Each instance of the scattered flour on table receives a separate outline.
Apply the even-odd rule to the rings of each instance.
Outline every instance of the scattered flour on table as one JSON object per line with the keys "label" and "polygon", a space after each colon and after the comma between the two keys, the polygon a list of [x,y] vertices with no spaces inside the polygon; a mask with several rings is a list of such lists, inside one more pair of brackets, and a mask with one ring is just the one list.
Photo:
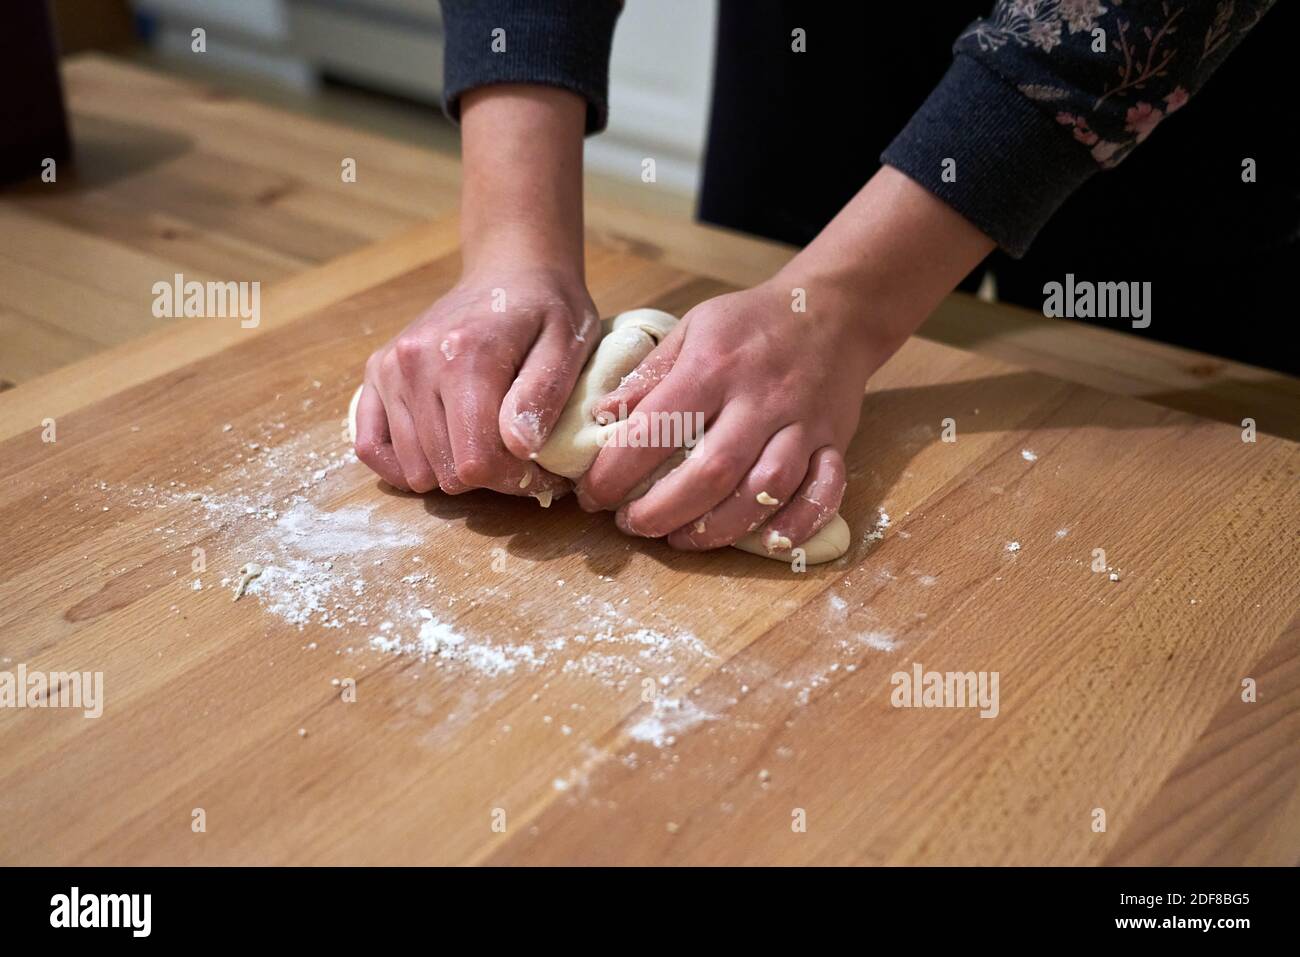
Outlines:
{"label": "scattered flour on table", "polygon": [[705,722],[717,720],[719,716],[703,710],[688,698],[669,698],[661,695],[655,698],[649,713],[636,721],[627,729],[632,740],[649,743],[659,749],[674,744],[676,736]]}
{"label": "scattered flour on table", "polygon": [[348,624],[365,624],[370,612],[362,598],[367,588],[368,564],[421,543],[421,536],[392,522],[372,518],[375,505],[351,506],[327,512],[308,500],[296,495],[287,510],[240,551],[261,563],[264,572],[248,585],[244,594],[258,598],[270,612],[301,628],[312,620],[326,627],[340,628]]}
{"label": "scattered flour on table", "polygon": [[421,537],[391,521],[371,521],[374,505],[352,506],[329,512],[320,509],[310,501],[300,500],[276,521],[273,533],[275,546],[299,556],[318,558],[334,558],[368,551],[389,550],[418,545]]}
{"label": "scattered flour on table", "polygon": [[[411,522],[394,521],[380,503],[330,505],[361,480],[350,477],[338,485],[337,472],[357,462],[352,450],[341,447],[333,424],[324,424],[284,439],[282,422],[230,430],[227,461],[185,463],[184,480],[162,481],[129,490],[130,506],[146,512],[186,564],[192,543],[202,540],[209,553],[209,571],[233,594],[241,567],[256,563],[262,572],[245,583],[244,599],[299,630],[336,629],[335,654],[368,653],[408,657],[429,666],[487,679],[537,672],[583,678],[615,691],[637,688],[648,676],[664,689],[647,714],[633,720],[627,731],[633,740],[664,748],[693,727],[719,720],[730,705],[722,699],[709,704],[682,694],[687,676],[718,656],[702,638],[677,624],[671,608],[660,611],[654,598],[641,599],[639,586],[601,575],[558,602],[555,589],[509,575],[475,578],[480,564],[461,549],[433,549],[437,535],[454,524],[410,507]],[[885,632],[854,633],[831,661],[798,680],[768,688],[792,687],[800,704],[839,674],[852,673],[864,651],[893,651],[899,644]],[[827,610],[843,635],[848,628],[849,602],[832,592]],[[883,508],[864,541],[879,542],[892,522]],[[480,608],[489,624],[476,625]],[[193,599],[205,600],[211,584]],[[231,613],[247,614],[245,603]]]}
{"label": "scattered flour on table", "polygon": [[863,544],[872,544],[883,539],[885,535],[885,531],[890,527],[891,521],[890,516],[882,509],[878,509],[878,517],[874,527],[863,535]]}
{"label": "scattered flour on table", "polygon": [[860,634],[854,637],[859,643],[875,650],[886,652],[892,652],[897,649],[899,643],[888,632],[880,631],[873,631]]}

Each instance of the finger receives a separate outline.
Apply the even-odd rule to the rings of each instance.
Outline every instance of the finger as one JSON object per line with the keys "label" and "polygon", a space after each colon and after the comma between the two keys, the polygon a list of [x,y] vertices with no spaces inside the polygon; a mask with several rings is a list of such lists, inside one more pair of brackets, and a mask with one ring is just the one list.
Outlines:
{"label": "finger", "polygon": [[703,439],[682,464],[656,482],[644,496],[618,509],[615,521],[626,534],[650,537],[665,536],[695,518],[704,514],[734,493],[746,474],[755,464],[772,435],[769,427],[739,403],[733,402],[724,409]]}
{"label": "finger", "polygon": [[593,405],[592,414],[596,421],[602,424],[613,422],[625,416],[627,410],[632,410],[665,379],[672,369],[679,353],[684,336],[685,323],[679,323],[660,344],[648,354],[637,367],[625,377],[619,386]]}
{"label": "finger", "polygon": [[469,491],[470,487],[461,481],[457,474],[446,421],[446,415],[439,396],[434,393],[414,409],[408,404],[414,424],[417,440],[420,444],[426,459],[434,469],[439,487],[444,493],[455,495]]}
{"label": "finger", "polygon": [[426,493],[439,486],[436,471],[428,460],[419,439],[414,421],[403,399],[397,398],[386,404],[393,447],[408,489],[419,494]]}
{"label": "finger", "polygon": [[798,492],[767,524],[762,533],[765,546],[772,551],[782,551],[804,543],[829,522],[840,509],[846,486],[846,466],[842,455],[835,447],[825,446],[815,452],[810,461],[807,474]]}
{"label": "finger", "polygon": [[372,382],[367,382],[358,401],[356,416],[356,436],[354,447],[358,459],[379,475],[388,484],[403,490],[409,490],[391,441],[387,414],[379,393]]}
{"label": "finger", "polygon": [[718,409],[719,403],[699,378],[673,373],[640,402],[627,419],[616,423],[600,452],[576,487],[580,504],[589,511],[614,508],[620,505],[667,460],[683,452],[683,443],[693,444],[703,426]]}
{"label": "finger", "polygon": [[373,380],[386,410],[391,441],[408,490],[423,494],[438,486],[436,471],[425,454],[406,399],[408,384],[422,350],[418,339],[404,335],[398,337],[390,347],[372,357],[368,369],[374,367]]}
{"label": "finger", "polygon": [[686,550],[703,550],[729,545],[758,528],[788,502],[798,490],[809,468],[809,443],[804,429],[796,424],[781,430],[770,440],[757,461],[732,494],[702,516],[680,527],[669,535],[668,542],[673,547]]}
{"label": "finger", "polygon": [[380,366],[381,371],[390,374],[385,380],[393,394],[397,395],[409,414],[415,440],[425,460],[434,471],[438,488],[449,494],[459,494],[469,489],[456,476],[451,448],[447,433],[446,415],[437,390],[437,383],[443,364],[454,358],[455,331],[441,342],[441,348],[434,348],[432,341],[419,334],[404,333],[395,340]]}
{"label": "finger", "polygon": [[441,382],[441,393],[456,475],[464,485],[476,488],[489,488],[506,494],[543,496],[563,494],[572,486],[568,480],[545,471],[531,461],[522,460],[511,454],[502,440],[499,425],[502,400],[513,378],[514,365],[489,355],[479,353],[461,357],[446,367]]}
{"label": "finger", "polygon": [[599,320],[592,311],[581,334],[562,322],[547,324],[526,356],[500,407],[498,429],[506,447],[517,459],[528,459],[542,448],[554,427],[590,354],[599,341]]}

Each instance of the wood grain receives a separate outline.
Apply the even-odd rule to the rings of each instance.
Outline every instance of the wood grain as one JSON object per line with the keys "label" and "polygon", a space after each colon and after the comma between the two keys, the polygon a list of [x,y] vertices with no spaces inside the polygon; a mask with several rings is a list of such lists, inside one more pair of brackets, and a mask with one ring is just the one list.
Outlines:
{"label": "wood grain", "polygon": [[[99,55],[83,55],[68,60],[63,74],[77,156],[52,185],[34,181],[4,191],[0,214],[0,311],[32,321],[10,323],[0,363],[0,377],[22,382],[83,356],[82,339],[103,348],[127,342],[167,323],[151,316],[152,284],[180,273],[193,280],[276,282],[455,210],[460,178],[456,161],[371,134],[263,107],[196,84],[179,81]],[[344,156],[357,160],[357,181],[344,183],[340,169]],[[65,349],[52,329],[74,338]]]}
{"label": "wood grain", "polygon": [[[802,573],[729,550],[694,556],[619,535],[609,517],[482,493],[422,498],[391,493],[346,454],[338,423],[366,355],[456,279],[457,260],[412,234],[404,261],[382,268],[376,249],[287,281],[261,330],[177,323],[137,355],[106,353],[63,381],[30,383],[0,394],[0,669],[103,671],[106,701],[102,718],[54,709],[0,709],[0,863],[1293,863],[1300,857],[1295,732],[1300,703],[1295,648],[1300,589],[1300,448],[1279,438],[1243,444],[1239,430],[915,338],[871,381],[850,459],[851,485],[843,509],[856,534],[846,560]],[[359,509],[414,541],[334,561],[362,590],[297,628],[266,586],[232,604],[232,579],[301,502],[326,516]],[[679,312],[725,286],[600,244],[589,249],[591,289],[604,315],[643,304]],[[918,662],[927,670],[999,672],[1000,713],[890,706],[891,675]],[[410,636],[422,607],[446,627],[442,658],[372,650],[371,637]],[[34,412],[57,405],[57,442],[44,443]],[[356,678],[357,701],[343,701],[333,679]],[[1119,581],[1088,567],[1101,547]],[[1259,702],[1240,702],[1245,677],[1258,681]],[[940,440],[943,419],[956,421],[957,441]],[[203,834],[190,829],[195,808],[207,815]]]}

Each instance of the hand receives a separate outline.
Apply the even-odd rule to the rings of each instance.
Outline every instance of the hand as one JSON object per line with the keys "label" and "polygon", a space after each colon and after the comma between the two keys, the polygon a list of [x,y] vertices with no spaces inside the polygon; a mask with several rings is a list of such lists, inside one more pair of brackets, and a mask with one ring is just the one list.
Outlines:
{"label": "hand", "polygon": [[580,278],[542,268],[522,269],[480,265],[403,331],[371,356],[366,366],[364,391],[357,409],[357,456],[393,487],[424,493],[436,487],[452,495],[480,486],[513,495],[564,494],[570,484],[528,460],[550,432],[601,330],[596,310]]}
{"label": "hand", "polygon": [[369,360],[357,416],[357,456],[395,487],[423,493],[437,487],[452,495],[479,486],[515,495],[564,492],[570,484],[528,461],[548,437],[586,359],[599,340],[598,318],[583,279],[582,208],[582,142],[587,106],[581,95],[554,87],[497,84],[469,91],[461,99],[463,177],[461,215],[463,274],[461,282]]}
{"label": "hand", "polygon": [[[729,544],[765,523],[769,540],[802,543],[823,526],[838,508],[845,486],[844,452],[856,428],[866,379],[902,344],[949,291],[995,247],[991,240],[939,199],[898,171],[884,166],[824,230],[773,279],[753,289],[712,299],[694,308],[626,382],[593,410],[615,418],[621,405],[635,410],[576,488],[584,509],[617,508],[618,526],[631,535],[665,536],[674,548],[703,549]],[[707,434],[682,464],[656,481],[643,498],[624,504],[676,450],[669,448],[630,448],[621,439],[636,419],[673,411],[705,415]],[[792,311],[794,290],[805,290],[807,312]]]}
{"label": "hand", "polygon": [[[855,431],[867,376],[893,352],[893,345],[867,335],[860,308],[826,288],[804,313],[792,310],[792,287],[779,277],[753,289],[718,297],[695,307],[625,383],[599,403],[595,411],[618,416],[620,404],[635,411],[620,428],[624,433],[638,418],[651,422],[657,412],[701,413],[707,424],[704,436],[682,464],[656,482],[644,496],[618,508],[616,521],[627,534],[667,538],[672,546],[692,551],[729,545],[761,525],[797,544],[811,537],[838,509],[845,487],[844,452]],[[636,448],[616,440],[604,448],[578,486],[579,501],[588,509],[616,507],[677,450],[670,447]]]}

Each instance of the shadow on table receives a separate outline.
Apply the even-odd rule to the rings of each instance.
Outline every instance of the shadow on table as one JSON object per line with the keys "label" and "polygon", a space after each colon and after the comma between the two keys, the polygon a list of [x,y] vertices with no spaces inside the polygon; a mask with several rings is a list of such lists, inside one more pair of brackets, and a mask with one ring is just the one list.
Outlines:
{"label": "shadow on table", "polygon": [[0,191],[0,195],[8,199],[39,199],[82,194],[90,190],[100,189],[165,164],[190,151],[194,144],[193,138],[140,124],[128,123],[96,116],[79,115],[72,118],[73,155],[71,160],[59,165],[54,183],[44,183],[38,174]]}
{"label": "shadow on table", "polygon": [[[806,574],[838,574],[873,544],[863,537],[872,527],[878,506],[921,450],[940,440],[943,419],[954,418],[958,435],[1019,431],[1027,429],[1128,429],[1152,427],[1176,413],[1026,371],[945,384],[883,389],[865,395],[860,426],[846,458],[851,481],[844,512],[854,530],[853,546],[843,560],[809,568]],[[532,497],[505,496],[483,489],[454,497],[437,493],[421,496],[426,512],[442,521],[463,521],[466,528],[492,541],[486,547],[503,547],[509,555],[542,562],[580,550],[591,572],[614,576],[638,553],[677,571],[747,579],[783,578],[791,574],[787,564],[759,559],[737,562],[727,549],[696,553],[674,550],[661,540],[628,538],[617,531],[610,516],[584,513],[570,495],[556,501],[543,516]],[[854,475],[870,472],[872,493],[853,493]],[[411,497],[379,483],[386,494]]]}

